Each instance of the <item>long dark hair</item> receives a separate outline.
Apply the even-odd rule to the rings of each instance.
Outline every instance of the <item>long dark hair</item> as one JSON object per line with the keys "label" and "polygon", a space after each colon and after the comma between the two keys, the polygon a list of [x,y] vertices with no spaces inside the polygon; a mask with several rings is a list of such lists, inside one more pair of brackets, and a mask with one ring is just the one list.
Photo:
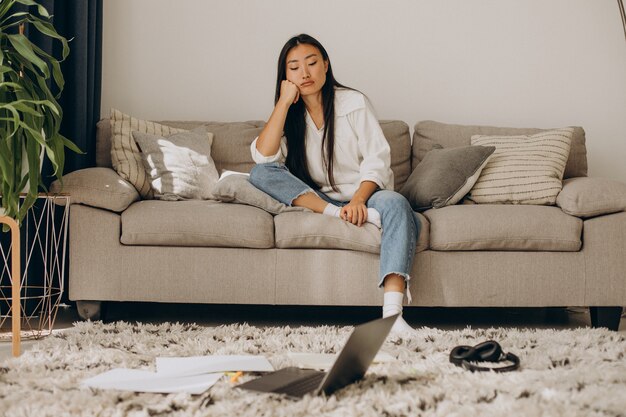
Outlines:
{"label": "long dark hair", "polygon": [[[286,74],[286,58],[291,49],[301,44],[308,44],[317,48],[320,52],[324,61],[328,63],[328,68],[326,74],[326,81],[321,90],[324,116],[324,131],[322,143],[322,159],[327,169],[327,176],[333,190],[338,191],[333,177],[334,147],[335,137],[334,130],[335,116],[334,107],[335,87],[351,89],[336,81],[333,75],[331,63],[327,52],[320,42],[305,33],[290,38],[283,47],[279,56],[275,97],[275,104],[279,101],[282,81],[287,79]],[[285,163],[291,173],[306,183],[315,190],[319,190],[320,186],[311,177],[306,159],[305,138],[306,125],[305,118],[305,106],[302,99],[291,105],[288,111],[284,128],[284,132],[287,140],[288,154]]]}

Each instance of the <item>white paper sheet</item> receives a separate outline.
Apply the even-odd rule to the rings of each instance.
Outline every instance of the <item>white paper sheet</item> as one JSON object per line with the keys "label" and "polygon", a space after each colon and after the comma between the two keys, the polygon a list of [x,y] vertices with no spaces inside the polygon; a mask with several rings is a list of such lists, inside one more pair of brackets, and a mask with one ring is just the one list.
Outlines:
{"label": "white paper sheet", "polygon": [[85,380],[81,384],[88,387],[103,389],[113,389],[125,391],[161,393],[175,393],[184,392],[192,394],[200,394],[208,389],[218,381],[225,374],[221,373],[216,373],[188,376],[175,376],[165,375],[148,371],[118,368],[103,373]]}
{"label": "white paper sheet", "polygon": [[219,178],[219,180],[221,180],[231,175],[241,175],[248,176],[249,178],[250,174],[248,173],[240,172],[228,170],[223,170]]}
{"label": "white paper sheet", "polygon": [[156,364],[157,372],[165,375],[188,376],[209,373],[233,371],[256,372],[270,372],[275,370],[270,363],[264,356],[244,355],[212,355],[210,356],[182,357],[160,357],[156,358]]}
{"label": "white paper sheet", "polygon": [[[338,354],[309,353],[303,352],[288,352],[288,357],[293,360],[297,367],[305,369],[314,369],[326,371],[330,369],[334,363]],[[378,352],[372,363],[382,363],[394,361],[396,359],[386,352]]]}

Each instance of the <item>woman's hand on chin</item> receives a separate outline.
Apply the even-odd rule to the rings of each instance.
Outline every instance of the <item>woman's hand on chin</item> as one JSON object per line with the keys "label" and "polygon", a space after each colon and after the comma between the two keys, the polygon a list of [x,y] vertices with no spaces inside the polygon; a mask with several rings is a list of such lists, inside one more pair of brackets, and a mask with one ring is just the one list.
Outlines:
{"label": "woman's hand on chin", "polygon": [[345,206],[341,208],[340,214],[340,218],[360,227],[366,222],[367,218],[367,207],[364,201],[358,200],[353,200]]}
{"label": "woman's hand on chin", "polygon": [[283,80],[281,83],[281,88],[279,101],[281,101],[289,105],[294,104],[298,101],[300,96],[299,87],[295,84],[288,80]]}

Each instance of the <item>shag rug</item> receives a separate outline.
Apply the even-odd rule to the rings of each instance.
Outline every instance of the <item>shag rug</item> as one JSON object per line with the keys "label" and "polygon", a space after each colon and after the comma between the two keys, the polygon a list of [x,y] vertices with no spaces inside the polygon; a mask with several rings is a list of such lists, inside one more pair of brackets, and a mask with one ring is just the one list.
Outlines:
{"label": "shag rug", "polygon": [[[154,370],[156,356],[188,356],[218,354],[264,354],[276,368],[292,365],[286,352],[334,353],[341,349],[352,329],[348,327],[280,327],[258,328],[243,324],[215,327],[203,327],[192,324],[151,324],[80,322],[73,328],[42,340],[18,358],[4,360],[0,365],[0,417],[38,416],[228,416],[502,416],[626,416],[626,338],[618,333],[602,329],[548,330],[525,330],[500,328],[447,331],[426,328],[418,329],[412,338],[386,341],[382,349],[397,360],[373,365],[363,380],[339,391],[330,397],[307,396],[300,400],[293,400],[276,395],[255,393],[234,388],[225,377],[202,395],[174,394],[151,394],[81,388],[80,383],[83,379],[117,367]],[[488,339],[498,340],[506,351],[516,353],[522,361],[522,370],[509,373],[472,373],[448,363],[448,352],[459,343],[473,345]],[[255,376],[244,375],[242,382]]]}

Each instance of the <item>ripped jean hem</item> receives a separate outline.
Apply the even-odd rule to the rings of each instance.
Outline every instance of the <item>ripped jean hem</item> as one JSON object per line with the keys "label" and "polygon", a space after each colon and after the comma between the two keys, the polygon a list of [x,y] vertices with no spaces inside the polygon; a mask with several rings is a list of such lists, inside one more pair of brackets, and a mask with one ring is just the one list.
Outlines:
{"label": "ripped jean hem", "polygon": [[384,281],[388,276],[393,274],[402,276],[404,278],[405,284],[405,288],[408,304],[412,304],[412,296],[410,290],[410,282],[411,278],[409,274],[405,273],[397,272],[392,272],[389,272],[382,277],[378,285],[379,289],[380,288],[384,285]]}
{"label": "ripped jean hem", "polygon": [[306,189],[301,192],[294,197],[292,199],[289,203],[290,208],[295,206],[293,204],[295,200],[304,195],[310,193],[316,194],[317,195],[313,189]]}

